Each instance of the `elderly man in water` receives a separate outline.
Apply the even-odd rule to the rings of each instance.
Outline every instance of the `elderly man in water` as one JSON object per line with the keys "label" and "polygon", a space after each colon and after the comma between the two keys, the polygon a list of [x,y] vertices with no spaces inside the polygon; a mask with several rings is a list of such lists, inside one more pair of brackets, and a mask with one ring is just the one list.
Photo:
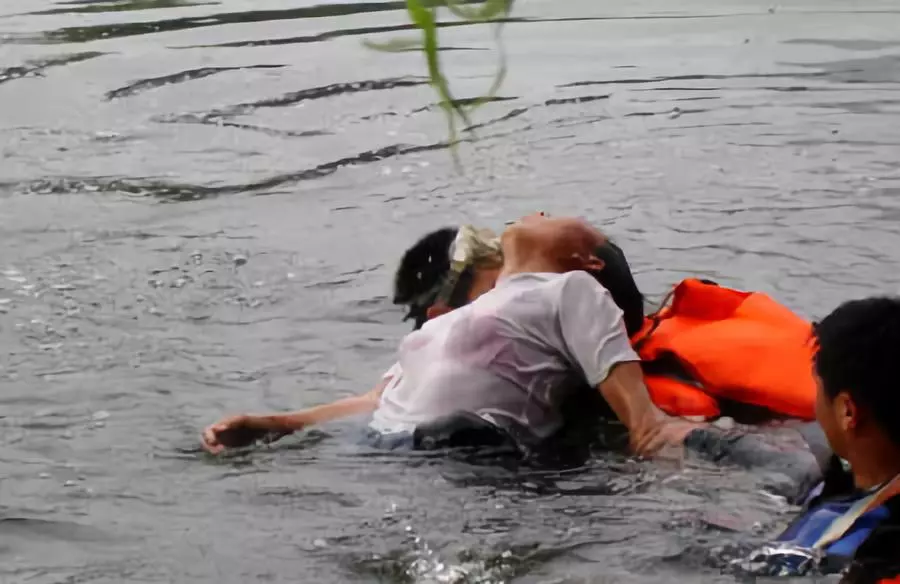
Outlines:
{"label": "elderly man in water", "polygon": [[[537,213],[508,226],[500,238],[503,260],[495,286],[455,311],[437,306],[423,326],[405,337],[399,346],[399,359],[374,389],[363,395],[293,413],[258,416],[233,416],[209,427],[203,433],[203,446],[214,454],[239,441],[233,436],[267,432],[279,436],[340,417],[371,413],[370,429],[377,445],[429,448],[429,437],[446,431],[479,436],[491,444],[510,442],[527,449],[544,441],[562,427],[561,406],[571,389],[586,384],[597,391],[629,431],[632,449],[639,454],[651,454],[668,442],[679,443],[694,426],[664,414],[651,400],[643,382],[639,359],[630,344],[623,311],[597,277],[608,267],[597,251],[608,247],[608,238],[582,220],[573,218],[549,218]],[[490,274],[475,277],[474,294],[489,286]]]}

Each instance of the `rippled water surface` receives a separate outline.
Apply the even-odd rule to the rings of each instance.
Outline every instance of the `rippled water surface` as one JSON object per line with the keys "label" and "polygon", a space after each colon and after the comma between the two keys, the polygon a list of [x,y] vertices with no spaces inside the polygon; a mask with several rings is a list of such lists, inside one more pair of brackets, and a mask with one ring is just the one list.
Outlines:
{"label": "rippled water surface", "polygon": [[[703,466],[650,465],[600,453],[584,468],[556,473],[470,466],[460,461],[385,456],[355,447],[352,426],[327,427],[269,449],[214,461],[197,454],[197,430],[223,414],[300,407],[365,390],[390,362],[396,342],[408,328],[388,299],[392,269],[403,248],[428,229],[464,220],[497,227],[505,220],[536,209],[588,216],[624,243],[646,293],[656,298],[682,277],[700,274],[734,286],[765,290],[805,315],[816,317],[850,296],[897,291],[900,238],[900,8],[894,0],[682,1],[519,0],[505,34],[511,74],[498,99],[477,112],[477,138],[460,149],[465,174],[457,173],[443,144],[447,133],[417,53],[377,54],[362,47],[363,39],[385,40],[409,33],[401,2],[311,4],[308,0],[149,0],[93,1],[3,0],[0,13],[0,583],[241,582],[729,582],[714,562],[720,544],[758,539],[784,523],[785,505],[763,492],[780,479]],[[490,30],[472,25],[442,28],[445,61],[461,98],[487,89],[496,62]]]}

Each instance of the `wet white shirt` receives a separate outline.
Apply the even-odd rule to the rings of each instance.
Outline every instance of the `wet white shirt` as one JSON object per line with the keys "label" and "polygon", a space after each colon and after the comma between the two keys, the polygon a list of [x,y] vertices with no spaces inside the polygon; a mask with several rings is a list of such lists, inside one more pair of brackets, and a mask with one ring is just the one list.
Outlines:
{"label": "wet white shirt", "polygon": [[432,320],[405,337],[399,348],[399,360],[384,376],[390,378],[369,426],[384,433],[410,432],[418,425],[462,410],[485,417],[505,415],[531,431],[538,438],[545,438],[557,430],[562,422],[559,408],[578,375],[593,388],[606,379],[612,367],[618,363],[639,360],[627,336],[622,313],[605,288],[584,271],[563,274],[547,273],[520,274],[499,280],[495,288],[468,305]]}

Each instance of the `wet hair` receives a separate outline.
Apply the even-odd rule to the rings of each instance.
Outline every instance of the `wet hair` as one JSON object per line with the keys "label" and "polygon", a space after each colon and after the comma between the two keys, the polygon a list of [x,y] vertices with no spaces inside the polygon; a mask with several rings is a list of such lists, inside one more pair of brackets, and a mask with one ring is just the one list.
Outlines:
{"label": "wet hair", "polygon": [[[448,273],[450,265],[450,248],[458,232],[458,228],[445,227],[431,232],[422,237],[404,253],[394,279],[394,304],[409,306],[409,311],[403,320],[414,319],[414,329],[419,329],[427,320],[427,309],[434,303]],[[467,268],[462,273],[448,301],[450,308],[457,308],[466,304],[474,276],[471,268]]]}
{"label": "wet hair", "polygon": [[847,392],[856,404],[867,412],[894,443],[900,446],[900,390],[896,386],[897,352],[900,347],[900,298],[874,297],[843,303],[815,326],[813,334],[816,345],[814,361],[815,371],[821,379],[825,394],[833,400],[840,392]]}
{"label": "wet hair", "polygon": [[608,241],[594,250],[594,255],[605,263],[604,268],[598,271],[590,270],[589,273],[603,286],[608,290],[617,306],[623,311],[626,329],[629,336],[634,336],[642,327],[644,323],[644,298],[637,286],[625,255],[621,248],[611,241]]}

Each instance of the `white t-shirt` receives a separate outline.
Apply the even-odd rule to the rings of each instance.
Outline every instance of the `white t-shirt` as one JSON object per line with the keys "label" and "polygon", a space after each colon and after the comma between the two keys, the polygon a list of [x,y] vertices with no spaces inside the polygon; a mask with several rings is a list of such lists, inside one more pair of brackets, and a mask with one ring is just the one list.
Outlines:
{"label": "white t-shirt", "polygon": [[586,272],[560,273],[524,273],[501,279],[494,288],[470,304],[427,322],[421,329],[406,336],[399,347],[399,361],[384,375],[391,378],[370,424],[373,429],[386,433],[411,431],[419,424],[463,410],[483,416],[506,416],[530,430],[538,438],[545,438],[557,430],[562,422],[559,407],[578,375],[593,387],[604,381],[614,364],[639,360],[628,339],[621,311],[613,301],[608,291]]}

